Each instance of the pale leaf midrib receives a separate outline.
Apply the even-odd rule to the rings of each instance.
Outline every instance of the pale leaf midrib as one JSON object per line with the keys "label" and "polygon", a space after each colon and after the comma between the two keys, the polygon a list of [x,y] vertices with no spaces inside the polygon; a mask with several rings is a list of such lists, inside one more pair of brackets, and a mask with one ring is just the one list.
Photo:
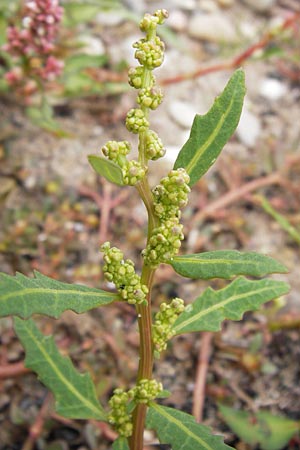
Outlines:
{"label": "pale leaf midrib", "polygon": [[97,297],[112,297],[116,295],[112,293],[103,294],[99,292],[82,291],[74,289],[75,290],[69,289],[63,289],[39,288],[32,288],[22,288],[22,290],[14,291],[7,294],[1,295],[0,302],[5,301],[13,297],[14,298],[27,296],[33,294],[38,294],[42,293],[43,294],[61,295],[74,295],[82,297],[88,297],[92,296]]}
{"label": "pale leaf midrib", "polygon": [[209,450],[215,450],[210,446],[198,436],[193,433],[179,420],[168,414],[164,409],[159,407],[157,404],[150,405],[159,412],[162,416],[166,417],[169,421],[174,423],[179,428],[183,430],[185,434],[189,436],[193,439],[197,441],[203,446]]}
{"label": "pale leaf midrib", "polygon": [[228,109],[225,113],[221,114],[221,116],[217,126],[215,128],[213,132],[209,136],[209,137],[195,153],[193,158],[190,161],[185,168],[187,172],[187,173],[191,173],[199,158],[207,149],[212,143],[215,139],[218,134],[218,133],[225,121],[230,112],[231,112],[232,106],[235,100],[235,98],[236,92],[231,98]]}
{"label": "pale leaf midrib", "polygon": [[63,376],[63,374],[57,367],[53,362],[53,361],[49,356],[49,355],[44,348],[39,342],[31,331],[27,329],[28,334],[29,334],[36,345],[45,358],[48,363],[52,368],[56,374],[57,376],[66,387],[70,391],[77,397],[82,404],[86,405],[86,407],[95,413],[99,416],[101,412],[101,410],[96,408],[93,404],[84,397],[75,389],[74,389],[73,385],[69,383],[67,379]]}
{"label": "pale leaf midrib", "polygon": [[203,258],[199,257],[199,258],[195,257],[191,258],[183,256],[179,262],[176,261],[176,258],[174,258],[174,262],[178,264],[187,264],[191,263],[204,264],[220,264],[224,265],[235,264],[247,264],[251,263],[251,264],[256,266],[263,263],[257,261],[241,259],[242,260],[235,259],[231,260],[227,259],[213,259]]}
{"label": "pale leaf midrib", "polygon": [[227,299],[213,305],[206,309],[199,312],[183,322],[174,328],[174,330],[176,333],[191,323],[198,321],[198,320],[212,312],[219,309],[224,307],[229,303],[239,300],[250,295],[254,295],[259,293],[259,294],[266,290],[268,291],[271,288],[267,287],[264,287],[257,290],[252,291],[237,295],[233,295],[231,296]]}

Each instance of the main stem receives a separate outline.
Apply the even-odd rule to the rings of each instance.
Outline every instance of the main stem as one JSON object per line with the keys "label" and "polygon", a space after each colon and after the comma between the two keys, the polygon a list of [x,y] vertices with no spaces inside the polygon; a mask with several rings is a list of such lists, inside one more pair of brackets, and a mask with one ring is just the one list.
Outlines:
{"label": "main stem", "polygon": [[[149,290],[147,297],[147,305],[136,305],[140,338],[139,365],[137,379],[137,383],[143,379],[152,379],[153,363],[152,332],[151,331],[152,326],[151,303],[151,294],[155,270],[144,264],[142,269],[141,282],[147,286]],[[130,450],[143,450],[143,438],[147,409],[147,405],[140,403],[138,403],[133,413],[133,432],[130,441]],[[153,228],[156,226],[156,219],[153,212],[152,194],[151,193],[147,178],[144,178],[137,187],[141,197],[146,207],[148,214],[148,237],[147,242],[152,233]]]}

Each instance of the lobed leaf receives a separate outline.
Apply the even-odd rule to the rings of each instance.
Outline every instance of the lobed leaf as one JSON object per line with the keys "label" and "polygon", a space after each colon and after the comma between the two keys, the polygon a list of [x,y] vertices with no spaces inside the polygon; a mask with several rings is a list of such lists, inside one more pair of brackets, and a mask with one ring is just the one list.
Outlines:
{"label": "lobed leaf", "polygon": [[219,331],[221,328],[221,322],[226,319],[236,320],[240,320],[245,312],[258,309],[263,303],[281,296],[289,291],[289,285],[285,282],[267,279],[250,281],[243,277],[239,277],[232,282],[226,287],[217,291],[209,287],[195,300],[193,304],[188,305],[183,313],[178,317],[173,326],[173,329],[176,335],[189,332],[206,331]]}
{"label": "lobed leaf", "polygon": [[150,407],[148,411],[146,424],[147,428],[154,429],[161,444],[170,444],[173,450],[228,450],[233,448],[224,444],[221,437],[212,434],[209,428],[203,425],[196,423],[194,417],[186,413],[167,407],[153,403]]}
{"label": "lobed leaf", "polygon": [[58,350],[52,337],[50,336],[45,337],[37,328],[33,320],[23,320],[16,317],[14,321],[15,330],[26,351],[25,365],[37,373],[40,380],[53,392],[56,402],[56,409],[58,413],[65,417],[76,419],[91,419],[106,420],[106,415],[96,396],[95,387],[89,374],[82,374],[77,371],[72,364],[70,358],[62,356]]}
{"label": "lobed leaf", "polygon": [[115,163],[109,160],[99,156],[93,155],[88,155],[88,159],[91,165],[96,172],[107,179],[107,180],[120,186],[124,186],[123,174],[121,168]]}
{"label": "lobed leaf", "polygon": [[285,447],[293,436],[299,431],[300,425],[299,423],[280,416],[276,416],[266,411],[262,411],[254,414],[243,411],[238,411],[232,408],[223,405],[219,405],[219,408],[224,420],[227,424],[241,440],[254,447],[258,446],[262,450],[279,450]]}
{"label": "lobed leaf", "polygon": [[44,314],[51,317],[57,318],[66,310],[71,310],[77,313],[82,313],[97,307],[107,305],[119,299],[117,295],[106,291],[81,285],[64,283],[55,280],[35,271],[35,278],[30,278],[18,273],[14,277],[0,272],[0,316],[15,315],[23,318],[27,318],[34,314]]}
{"label": "lobed leaf", "polygon": [[123,437],[119,437],[113,442],[112,449],[115,450],[130,450],[129,448],[128,441],[127,439]]}
{"label": "lobed leaf", "polygon": [[240,68],[232,76],[221,95],[217,97],[213,105],[206,115],[196,115],[194,119],[189,138],[180,151],[174,165],[174,169],[185,168],[190,177],[190,186],[194,185],[207,171],[216,160],[222,149],[229,139],[237,127],[241,114],[245,92],[244,72]]}
{"label": "lobed leaf", "polygon": [[198,254],[194,254],[179,256],[175,256],[170,262],[175,271],[179,274],[186,277],[194,279],[202,279],[221,278],[228,279],[237,275],[247,275],[259,277],[272,273],[287,273],[286,267],[270,257],[253,252],[241,252],[234,250],[219,250],[221,251],[205,252]]}

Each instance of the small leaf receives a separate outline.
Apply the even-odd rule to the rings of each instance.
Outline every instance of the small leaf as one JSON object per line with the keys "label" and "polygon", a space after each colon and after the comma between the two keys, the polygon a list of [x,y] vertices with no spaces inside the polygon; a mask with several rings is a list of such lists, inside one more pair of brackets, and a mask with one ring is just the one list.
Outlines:
{"label": "small leaf", "polygon": [[77,419],[92,419],[105,420],[106,416],[104,411],[97,399],[94,385],[89,374],[82,374],[77,371],[72,364],[70,358],[62,356],[58,350],[52,337],[42,335],[32,320],[23,320],[16,317],[14,323],[16,332],[25,349],[26,353],[25,366],[31,369],[37,373],[40,380],[53,392],[56,402],[56,409],[58,413],[65,417]]}
{"label": "small leaf", "polygon": [[57,318],[66,310],[71,310],[77,313],[82,313],[97,307],[107,305],[119,299],[117,295],[109,292],[81,285],[60,282],[45,276],[35,270],[35,278],[30,278],[18,273],[14,277],[0,272],[0,316],[15,315],[23,318],[27,318],[34,314],[44,314],[51,317]]}
{"label": "small leaf", "polygon": [[82,23],[88,22],[95,18],[95,17],[99,12],[99,7],[96,3],[88,2],[69,2],[64,2],[64,15],[63,20],[65,26],[75,26]]}
{"label": "small leaf", "polygon": [[26,114],[32,122],[34,124],[59,137],[70,137],[70,134],[66,132],[61,128],[59,123],[54,119],[54,114],[53,109],[49,103],[43,98],[42,104],[38,106],[31,106],[26,109]]}
{"label": "small leaf", "polygon": [[293,436],[299,431],[299,423],[293,421],[282,417],[273,415],[267,412],[260,412],[253,414],[243,411],[238,411],[223,405],[219,405],[219,408],[224,420],[227,424],[234,432],[238,437],[251,446],[258,446],[263,450],[279,450],[285,447]]}
{"label": "small leaf", "polygon": [[263,303],[281,296],[289,291],[289,285],[285,282],[267,279],[250,281],[240,276],[226,287],[217,291],[209,287],[192,304],[188,305],[172,326],[176,335],[189,332],[206,331],[220,331],[221,322],[226,319],[236,320],[240,320],[245,312],[258,309]]}
{"label": "small leaf", "polygon": [[93,155],[88,155],[88,159],[93,168],[96,172],[104,177],[109,181],[118,185],[123,186],[124,184],[122,171],[120,167],[113,162],[102,157],[97,156]]}
{"label": "small leaf", "polygon": [[176,272],[181,275],[189,278],[198,279],[222,278],[227,279],[237,275],[247,275],[259,277],[272,273],[286,273],[287,269],[281,264],[270,257],[253,252],[241,252],[234,250],[220,250],[222,251],[205,252],[198,254],[193,254],[181,256],[175,256],[170,262]]}
{"label": "small leaf", "polygon": [[107,55],[92,55],[81,53],[83,54],[76,54],[71,56],[65,60],[64,70],[64,74],[75,73],[84,69],[93,67],[97,68],[98,67],[102,67],[107,61]]}
{"label": "small leaf", "polygon": [[209,428],[203,425],[196,423],[194,417],[186,413],[167,407],[152,403],[148,411],[146,426],[156,431],[161,444],[168,444],[172,446],[172,450],[228,450],[233,448],[224,444],[221,437],[212,434]]}
{"label": "small leaf", "polygon": [[288,233],[293,240],[299,244],[300,244],[300,233],[284,216],[274,209],[270,203],[265,197],[256,195],[255,197],[261,204],[261,205],[266,212],[273,217],[276,221],[281,227],[284,230]]}
{"label": "small leaf", "polygon": [[112,449],[115,450],[130,450],[129,447],[127,439],[123,437],[119,437],[113,442]]}
{"label": "small leaf", "polygon": [[216,99],[213,105],[206,115],[196,115],[191,130],[190,137],[184,145],[179,153],[174,165],[174,169],[185,168],[190,177],[190,186],[194,185],[207,171],[216,160],[222,149],[229,139],[237,127],[242,109],[244,95],[245,95],[244,73],[240,68],[232,76],[221,95]]}

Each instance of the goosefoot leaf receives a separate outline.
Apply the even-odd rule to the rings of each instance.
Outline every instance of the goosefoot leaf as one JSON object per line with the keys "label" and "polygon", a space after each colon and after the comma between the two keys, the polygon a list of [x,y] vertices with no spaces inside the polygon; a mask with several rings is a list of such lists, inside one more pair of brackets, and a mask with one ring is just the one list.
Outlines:
{"label": "goosefoot leaf", "polygon": [[124,186],[125,184],[123,178],[123,174],[121,168],[115,163],[109,160],[99,156],[93,155],[88,155],[88,159],[90,163],[93,168],[97,173],[105,178],[109,181],[120,186]]}
{"label": "goosefoot leaf", "polygon": [[182,276],[194,279],[202,279],[221,278],[228,279],[237,275],[248,275],[258,277],[273,273],[285,273],[288,271],[285,266],[270,257],[253,252],[241,252],[234,250],[220,250],[222,251],[205,252],[198,254],[194,254],[179,256],[175,256],[170,262],[175,271]]}
{"label": "goosefoot leaf", "polygon": [[229,427],[233,430],[236,435],[249,445],[254,446],[259,445],[260,450],[279,450],[285,447],[293,436],[298,432],[300,427],[298,423],[283,417],[273,415],[266,411],[262,411],[254,414],[243,411],[238,411],[232,408],[223,405],[219,405],[219,408],[224,420]]}
{"label": "goosefoot leaf", "polygon": [[232,76],[221,95],[217,97],[213,105],[206,115],[196,115],[194,119],[189,138],[180,151],[174,165],[174,169],[184,168],[190,176],[190,181],[189,185],[192,186],[203,176],[216,160],[222,149],[229,139],[237,127],[241,114],[245,92],[245,81],[244,72],[239,68]]}
{"label": "goosefoot leaf", "polygon": [[161,444],[170,444],[173,450],[228,450],[233,448],[223,443],[221,436],[213,435],[208,427],[196,423],[194,417],[186,413],[167,407],[152,403],[148,411],[146,424],[147,428],[154,429]]}
{"label": "goosefoot leaf", "polygon": [[56,402],[56,409],[59,414],[65,417],[76,419],[91,419],[106,420],[106,415],[96,396],[95,387],[89,374],[82,374],[77,371],[72,364],[70,358],[62,356],[58,350],[52,336],[44,336],[37,328],[33,320],[23,320],[16,317],[14,321],[15,330],[26,351],[25,366],[31,369],[37,373],[40,380],[53,392]]}
{"label": "goosefoot leaf", "polygon": [[173,326],[173,330],[176,335],[189,332],[206,331],[219,331],[223,320],[227,319],[236,320],[240,320],[245,312],[258,309],[263,303],[269,301],[289,292],[289,285],[281,281],[265,279],[252,281],[240,276],[232,282],[226,287],[217,291],[209,287],[191,304],[186,307],[182,314],[178,317]]}
{"label": "goosefoot leaf", "polygon": [[130,450],[129,447],[127,439],[123,437],[119,437],[113,442],[112,449],[115,450]]}
{"label": "goosefoot leaf", "polygon": [[81,285],[64,283],[55,280],[35,271],[35,278],[30,278],[18,273],[14,277],[0,272],[0,316],[16,315],[23,318],[28,318],[33,314],[43,314],[52,317],[57,318],[66,310],[71,310],[77,313],[82,313],[97,307],[107,305],[118,299],[118,295],[102,290]]}

